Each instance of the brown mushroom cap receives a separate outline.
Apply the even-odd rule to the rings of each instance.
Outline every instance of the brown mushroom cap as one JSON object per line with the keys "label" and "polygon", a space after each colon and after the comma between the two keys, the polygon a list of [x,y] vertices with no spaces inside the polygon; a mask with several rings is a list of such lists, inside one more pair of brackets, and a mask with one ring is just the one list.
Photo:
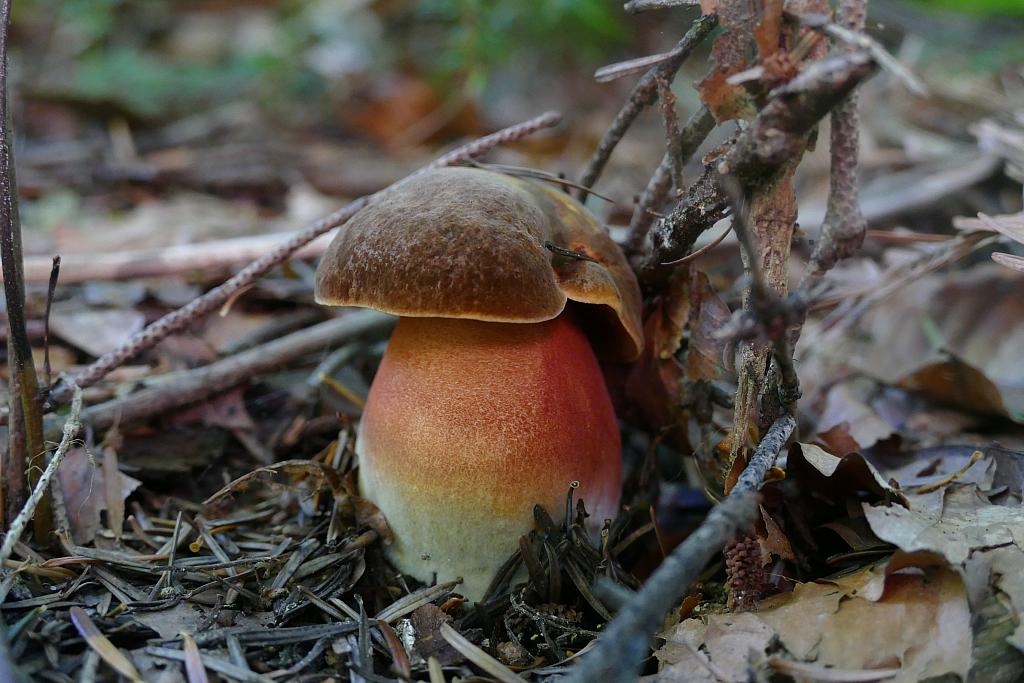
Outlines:
{"label": "brown mushroom cap", "polygon": [[[323,258],[316,274],[315,297],[320,304],[369,307],[402,316],[462,318],[496,322],[540,322],[558,317],[569,300],[596,306],[579,311],[596,350],[607,359],[634,360],[643,348],[638,282],[618,246],[586,208],[557,188],[541,182],[480,169],[446,168],[425,172],[397,186],[378,201],[361,211],[338,232]],[[559,250],[570,250],[588,258],[569,257]]]}

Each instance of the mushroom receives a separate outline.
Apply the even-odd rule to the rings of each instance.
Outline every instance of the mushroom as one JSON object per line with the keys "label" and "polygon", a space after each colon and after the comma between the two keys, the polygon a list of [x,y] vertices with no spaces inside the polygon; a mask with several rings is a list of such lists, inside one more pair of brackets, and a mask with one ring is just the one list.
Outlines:
{"label": "mushroom", "polygon": [[462,594],[474,602],[482,598],[496,571],[516,549],[519,537],[533,528],[533,505],[541,504],[556,517],[573,482],[596,524],[617,514],[621,484],[621,446],[617,422],[597,357],[619,362],[637,358],[642,347],[639,288],[625,257],[601,225],[578,203],[562,191],[541,182],[480,169],[445,168],[416,175],[355,216],[333,240],[316,271],[315,297],[323,305],[370,307],[401,316],[372,383],[357,436],[360,490],[382,510],[395,536],[388,555],[400,570],[423,581],[463,578]]}

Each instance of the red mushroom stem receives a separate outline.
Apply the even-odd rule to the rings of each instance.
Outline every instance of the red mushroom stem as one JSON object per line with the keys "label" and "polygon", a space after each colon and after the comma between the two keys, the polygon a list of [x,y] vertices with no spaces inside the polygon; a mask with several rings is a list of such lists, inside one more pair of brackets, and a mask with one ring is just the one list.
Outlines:
{"label": "red mushroom stem", "polygon": [[514,552],[520,536],[532,529],[532,506],[539,503],[556,517],[563,512],[566,492],[574,480],[596,526],[617,513],[621,481],[621,448],[617,422],[598,362],[585,336],[568,311],[553,320],[531,324],[485,322],[467,319],[402,317],[396,327],[371,388],[359,433],[360,485],[364,495],[378,504],[396,533],[391,558],[401,570],[423,581],[464,578],[463,593],[470,599],[479,601],[499,566]]}

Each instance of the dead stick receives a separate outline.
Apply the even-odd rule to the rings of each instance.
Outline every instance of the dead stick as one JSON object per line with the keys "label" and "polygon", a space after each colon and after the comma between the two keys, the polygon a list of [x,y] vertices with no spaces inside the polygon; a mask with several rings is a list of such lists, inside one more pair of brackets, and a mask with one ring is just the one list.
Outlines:
{"label": "dead stick", "polygon": [[739,136],[727,153],[706,166],[704,174],[690,186],[686,197],[665,220],[659,222],[652,237],[653,250],[640,275],[647,286],[658,285],[670,272],[661,264],[675,261],[686,255],[699,235],[724,216],[730,202],[718,179],[719,175],[734,175],[747,195],[772,180],[788,162],[804,151],[807,135],[827,113],[877,67],[868,52],[857,52],[846,55],[827,57],[809,65],[792,81],[772,93],[773,98]]}
{"label": "dead stick", "polygon": [[[825,215],[819,240],[812,254],[809,272],[805,277],[809,288],[827,272],[837,261],[853,255],[863,242],[866,232],[866,222],[859,205],[857,173],[858,168],[859,134],[858,95],[853,90],[832,111],[830,138],[830,187]],[[838,18],[843,27],[858,32],[863,32],[866,13],[866,0],[843,0],[838,6]],[[846,52],[855,51],[856,47],[843,43],[838,48]]]}
{"label": "dead stick", "polygon": [[591,681],[602,681],[608,683],[629,683],[636,680],[641,663],[649,650],[650,639],[658,629],[668,610],[672,608],[710,560],[737,534],[747,532],[756,519],[761,483],[796,426],[796,419],[790,415],[782,415],[770,428],[727,498],[711,510],[700,526],[683,543],[676,547],[637,593],[632,595],[599,638],[597,645],[566,678],[566,683],[587,683]]}
{"label": "dead stick", "polygon": [[82,389],[72,385],[73,397],[70,412],[63,426],[63,434],[59,445],[46,468],[36,483],[31,495],[22,510],[14,520],[0,547],[0,567],[3,567],[12,554],[15,545],[19,540],[28,522],[35,515],[36,510],[43,498],[47,488],[81,428],[80,418],[82,413]]}
{"label": "dead stick", "polygon": [[699,0],[630,0],[624,4],[623,9],[628,13],[634,14],[646,11],[666,9],[678,7],[699,5]]}
{"label": "dead stick", "polygon": [[[156,277],[172,275],[200,273],[219,273],[240,267],[274,250],[299,235],[299,230],[167,246],[161,248],[95,253],[66,254],[61,257],[60,280],[64,284]],[[27,255],[24,260],[24,278],[26,283],[47,283],[52,270],[51,257]],[[323,254],[330,241],[329,236],[324,235],[302,247],[292,254],[292,258],[313,258]]]}
{"label": "dead stick", "polygon": [[[82,414],[81,421],[98,430],[108,428],[117,420],[127,423],[179,408],[227,390],[259,374],[274,370],[307,355],[328,350],[341,342],[358,336],[386,330],[394,323],[395,318],[375,311],[365,310],[353,312],[308,328],[196,369],[161,378],[158,383],[129,395],[86,408]],[[48,434],[56,429],[56,421],[48,420]]]}
{"label": "dead stick", "polygon": [[[29,486],[34,486],[38,480],[45,448],[42,437],[42,401],[26,325],[21,228],[18,203],[8,77],[8,47],[11,0],[3,0],[0,4],[0,248],[8,322],[8,357],[11,415],[7,452],[0,467],[0,487],[6,487],[5,495],[0,496],[8,512],[18,509],[24,498],[24,482],[26,478]],[[37,538],[45,538],[51,527],[50,506],[45,500],[34,522]]]}
{"label": "dead stick", "polygon": [[[673,51],[673,57],[662,62],[648,70],[638,82],[591,157],[586,169],[581,177],[580,184],[587,188],[593,187],[611,156],[615,148],[642,111],[656,101],[658,92],[657,79],[671,80],[683,63],[693,51],[717,25],[717,16],[709,15],[697,19]],[[587,191],[579,191],[578,198],[582,201],[586,199]]]}
{"label": "dead stick", "polygon": [[652,176],[631,219],[624,247],[626,254],[632,256],[642,252],[645,240],[658,211],[662,208],[668,196],[672,183],[672,167],[676,165],[683,169],[715,126],[715,119],[706,105],[702,105],[687,121],[679,137],[677,146],[671,147]]}
{"label": "dead stick", "polygon": [[[314,223],[277,248],[253,262],[224,283],[192,301],[183,307],[164,316],[133,336],[119,347],[98,359],[75,378],[75,382],[84,388],[94,384],[135,355],[152,347],[171,334],[185,327],[197,319],[219,308],[242,288],[246,287],[286,259],[298,249],[326,232],[347,222],[360,210],[391,188],[387,188],[372,195],[360,198],[332,214]],[[482,155],[497,146],[517,140],[560,122],[560,114],[548,112],[533,119],[507,128],[462,146],[446,154],[392,186],[392,188],[428,170],[450,165]],[[66,399],[70,391],[67,385],[59,383],[50,394],[50,403],[59,403]]]}

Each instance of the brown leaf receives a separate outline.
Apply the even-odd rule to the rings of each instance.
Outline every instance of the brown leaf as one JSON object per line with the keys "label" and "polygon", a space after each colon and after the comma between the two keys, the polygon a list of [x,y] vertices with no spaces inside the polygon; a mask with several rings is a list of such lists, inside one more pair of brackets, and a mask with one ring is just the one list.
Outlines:
{"label": "brown leaf", "polygon": [[[939,558],[929,555],[902,555],[885,564],[868,567],[841,578],[798,584],[793,592],[766,599],[756,612],[710,616],[685,620],[663,636],[667,644],[656,654],[663,667],[657,680],[669,683],[684,681],[748,680],[751,665],[763,660],[769,653],[831,669],[862,670],[900,669],[890,681],[909,683],[950,673],[966,678],[971,662],[971,618],[964,581]],[[775,641],[784,649],[780,655]]]}
{"label": "brown leaf", "polygon": [[1007,416],[1018,421],[1024,420],[1024,363],[1020,362],[1019,348],[1024,347],[1024,297],[1020,296],[1021,280],[1019,275],[992,264],[982,264],[967,271],[928,276],[907,284],[872,308],[843,339],[827,338],[814,345],[819,353],[842,354],[835,362],[850,365],[863,374],[883,382],[900,385],[924,393],[930,400],[979,413]]}
{"label": "brown leaf", "polygon": [[370,95],[370,101],[346,115],[347,122],[379,144],[394,149],[403,149],[437,137],[448,138],[479,134],[484,130],[479,113],[470,101],[463,99],[454,99],[448,102],[443,101],[433,86],[424,79],[411,75],[402,75],[378,85]]}
{"label": "brown leaf", "polygon": [[945,488],[922,495],[908,494],[909,506],[875,506],[865,503],[863,509],[874,533],[884,540],[907,552],[923,550],[942,554],[953,567],[961,566],[976,550],[1004,545],[1014,545],[1024,552],[1024,514],[1019,506],[996,506],[981,495],[975,484],[952,484]]}
{"label": "brown leaf", "polygon": [[115,486],[108,485],[107,469],[91,462],[84,448],[77,448],[68,452],[57,473],[64,496],[73,539],[76,544],[83,545],[93,540],[101,525],[101,513],[108,508],[108,496],[119,495],[122,503],[142,482],[113,469],[109,471],[116,472],[116,478],[110,479],[119,483]]}
{"label": "brown leaf", "polygon": [[[646,315],[644,321],[645,347],[640,358],[628,367],[606,369],[606,374],[613,396],[617,395],[616,409],[629,420],[653,430],[667,430],[667,436],[677,447],[686,448],[685,416],[681,406],[684,377],[692,381],[718,379],[723,372],[722,361],[725,343],[714,334],[730,317],[729,309],[718,296],[705,274],[685,267],[674,274],[667,291]],[[683,362],[677,358],[686,332],[688,341]]]}
{"label": "brown leaf", "polygon": [[762,506],[760,506],[761,518],[763,529],[760,524],[755,532],[763,555],[766,559],[766,566],[772,555],[781,559],[794,560],[795,556],[788,538],[769,512]]}
{"label": "brown leaf", "polygon": [[180,425],[199,423],[213,427],[220,427],[228,431],[241,430],[249,432],[256,430],[257,425],[249,413],[245,404],[243,388],[238,387],[207,400],[193,407],[176,413],[173,419],[173,424]]}
{"label": "brown leaf", "polygon": [[850,453],[840,458],[813,444],[797,443],[790,447],[787,467],[791,477],[805,483],[818,493],[831,494],[836,500],[848,495],[852,496],[859,492],[868,493],[878,499],[889,501],[905,501],[903,493],[889,484],[876,468],[859,453]]}
{"label": "brown leaf", "polygon": [[783,11],[785,4],[783,0],[764,0],[761,20],[753,33],[758,50],[760,60],[763,62],[778,53],[780,46]]}
{"label": "brown leaf", "polygon": [[1013,633],[1006,641],[1024,654],[1024,555],[1019,548],[1008,546],[974,554],[965,564],[964,575],[971,594],[972,605],[981,606],[987,593],[994,587],[1009,598],[1011,608],[1017,618],[1017,624]]}
{"label": "brown leaf", "polygon": [[818,660],[840,668],[880,668],[901,666],[902,671],[893,681],[919,681],[953,672],[965,679],[971,665],[971,620],[963,582],[957,574],[948,568],[930,568],[923,573],[893,574],[887,578],[883,595],[877,602],[855,597],[845,601],[823,631],[818,652]]}
{"label": "brown leaf", "polygon": [[[610,366],[605,370],[612,394],[616,399],[616,412],[631,422],[657,431],[676,422],[679,414],[678,406],[684,373],[681,364],[673,357],[661,359],[657,356],[655,344],[666,327],[664,309],[660,306],[649,314],[644,323],[645,347],[639,359],[628,366]],[[685,441],[685,430],[676,428],[674,437]]]}
{"label": "brown leaf", "polygon": [[96,357],[100,356],[118,347],[132,335],[142,329],[145,323],[145,317],[141,312],[131,309],[95,309],[83,308],[76,302],[73,307],[55,305],[49,321],[52,333],[72,345]]}
{"label": "brown leaf", "polygon": [[[852,380],[839,382],[830,389],[825,400],[825,404],[816,426],[819,439],[838,428],[838,432],[832,434],[832,440],[845,446],[844,450],[835,450],[844,454],[852,451],[869,448],[877,442],[888,438],[893,432],[893,426],[886,422],[869,403],[871,393],[876,389],[872,382]],[[843,440],[843,433],[854,443],[853,447]]]}
{"label": "brown leaf", "polygon": [[731,319],[731,311],[718,295],[705,274],[695,270],[690,280],[690,302],[688,323],[690,335],[686,358],[687,377],[692,380],[714,380],[720,378],[723,368],[722,364],[726,349],[726,342],[718,337],[717,332]]}
{"label": "brown leaf", "polygon": [[937,402],[953,406],[966,411],[1009,416],[1001,391],[982,371],[952,355],[948,360],[939,361],[928,364],[901,378],[897,386],[921,393]]}
{"label": "brown leaf", "polygon": [[434,656],[442,665],[448,666],[464,662],[465,658],[449,644],[440,634],[440,626],[451,621],[451,617],[432,604],[428,603],[416,609],[411,616],[411,620],[415,633],[415,650],[424,660]]}

